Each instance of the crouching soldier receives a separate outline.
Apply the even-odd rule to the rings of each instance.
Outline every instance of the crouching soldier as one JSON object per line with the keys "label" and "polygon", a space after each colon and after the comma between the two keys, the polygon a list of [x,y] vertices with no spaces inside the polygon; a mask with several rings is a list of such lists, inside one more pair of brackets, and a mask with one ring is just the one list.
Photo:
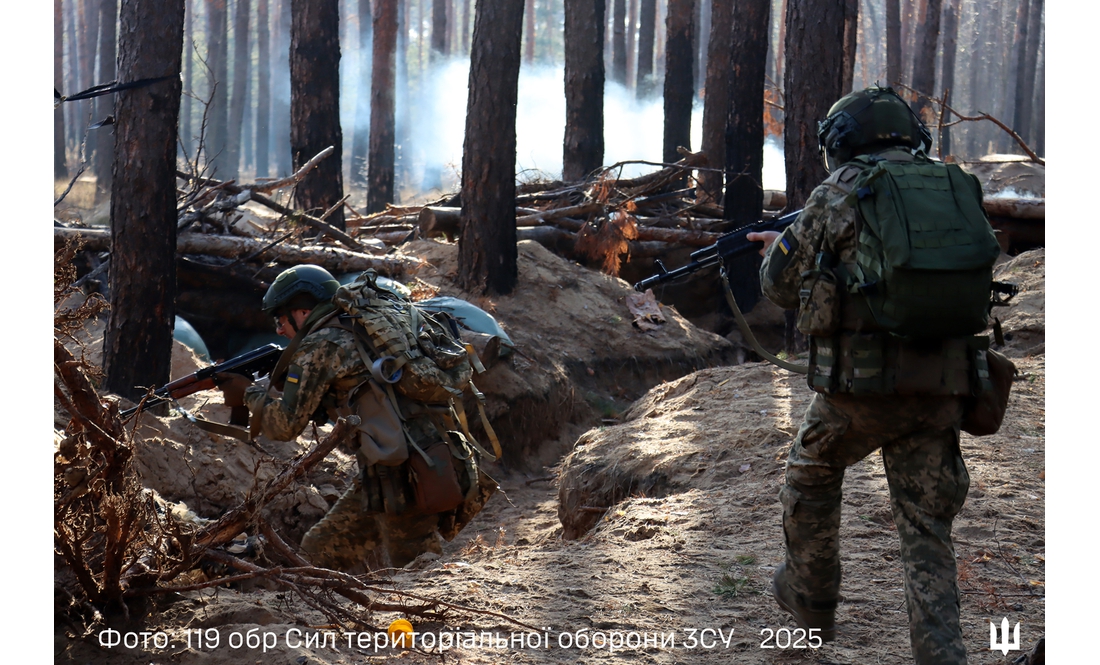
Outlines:
{"label": "crouching soldier", "polygon": [[[345,288],[320,266],[302,265],[281,272],[263,298],[263,311],[273,317],[277,333],[291,340],[271,376],[271,385],[282,392],[252,384],[240,375],[221,382],[226,404],[248,406],[252,437],[262,434],[279,441],[297,438],[311,420],[321,423],[354,413],[363,421],[352,443],[360,471],[322,520],[305,533],[300,547],[314,565],[354,572],[404,566],[424,552],[441,553],[440,535],[450,539],[481,507],[495,486],[477,466],[477,451],[484,452],[469,435],[455,398],[473,374],[465,354],[452,353],[453,368],[444,371],[417,345],[447,347],[446,321],[429,320],[401,294],[379,285],[370,271]],[[426,366],[440,382],[454,384],[444,391],[402,391],[401,379],[423,379]],[[413,399],[404,392],[426,399]]]}

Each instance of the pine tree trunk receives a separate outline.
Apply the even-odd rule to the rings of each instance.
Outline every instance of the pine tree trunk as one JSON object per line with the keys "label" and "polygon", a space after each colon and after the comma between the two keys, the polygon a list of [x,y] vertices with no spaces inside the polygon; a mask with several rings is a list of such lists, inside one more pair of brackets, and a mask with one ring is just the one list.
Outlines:
{"label": "pine tree trunk", "polygon": [[[60,91],[71,94],[82,89],[80,69],[80,28],[76,6],[77,0],[63,0],[66,24],[67,66],[66,70],[67,78],[67,87]],[[63,107],[66,117],[66,126],[68,134],[68,146],[75,146],[79,144],[82,131],[80,127],[82,122],[79,113],[80,103],[64,103]]]}
{"label": "pine tree trunk", "polygon": [[896,86],[901,80],[901,29],[900,0],[885,0],[886,6],[886,72],[888,86]]}
{"label": "pine tree trunk", "polygon": [[652,95],[656,87],[653,71],[656,16],[656,0],[640,0],[639,26],[638,33],[638,52],[636,86],[636,94],[638,99],[643,99]]}
{"label": "pine tree trunk", "polygon": [[276,27],[273,33],[274,56],[274,66],[272,74],[272,150],[275,161],[275,175],[281,177],[290,175],[293,171],[290,142],[290,97],[290,69],[289,60],[291,13],[291,0],[278,0],[278,8],[273,18]]}
{"label": "pine tree trunk", "polygon": [[446,47],[447,17],[446,0],[433,0],[432,7],[431,40],[431,62],[436,62],[447,55]]}
{"label": "pine tree trunk", "polygon": [[693,72],[694,50],[694,0],[669,0],[666,24],[667,30],[666,62],[664,84],[664,124],[662,157],[665,162],[672,163],[680,158],[676,148],[683,147],[690,150],[691,115],[694,98],[694,76]]}
{"label": "pine tree trunk", "polygon": [[533,63],[535,58],[536,22],[535,0],[526,0],[524,12],[525,31],[524,36],[524,62],[529,63]]}
{"label": "pine tree trunk", "polygon": [[784,147],[788,209],[802,208],[812,189],[825,179],[826,173],[818,153],[817,122],[826,116],[828,110],[842,95],[843,48],[835,36],[843,34],[845,15],[843,3],[838,0],[788,0],[786,42]]}
{"label": "pine tree trunk", "polygon": [[250,11],[249,0],[236,0],[234,22],[234,54],[232,88],[229,107],[226,143],[226,158],[223,165],[223,175],[225,179],[235,179],[239,176],[242,151],[242,136],[249,78],[250,51],[249,40],[249,27]]}
{"label": "pine tree trunk", "polygon": [[[516,110],[524,0],[478,0],[476,7],[470,69],[465,139],[463,149],[461,230],[458,245],[459,286],[471,293],[502,295],[513,292],[518,278],[515,215]],[[602,29],[602,1],[596,25]],[[597,53],[602,40],[596,39]],[[602,60],[599,80],[602,86]]]}
{"label": "pine tree trunk", "polygon": [[566,122],[563,145],[563,180],[574,181],[582,179],[601,166],[604,154],[603,120],[605,75],[604,68],[603,43],[605,1],[601,0],[565,0],[565,19],[564,23]]}
{"label": "pine tree trunk", "polygon": [[269,6],[268,0],[257,0],[257,28],[256,32],[258,57],[256,117],[255,126],[255,164],[257,177],[268,177],[270,173],[271,90],[271,55],[270,51]]}
{"label": "pine tree trunk", "polygon": [[[102,82],[109,82],[116,79],[116,25],[118,13],[118,0],[100,0],[99,5],[100,14],[99,19],[100,30],[97,81]],[[114,135],[112,126],[108,125],[95,130],[95,146],[93,170],[97,175],[97,198],[107,195],[111,190],[111,171],[113,163]],[[114,95],[105,95],[95,99],[95,118],[99,121],[114,113]]]}
{"label": "pine tree trunk", "polygon": [[762,168],[764,141],[764,98],[766,55],[769,32],[769,0],[737,0],[734,6],[732,20],[734,31],[731,42],[735,43],[728,72],[728,122],[724,138],[726,159],[724,163],[727,181],[725,193],[724,217],[739,227],[759,220],[763,210]]}
{"label": "pine tree trunk", "polygon": [[920,24],[917,30],[917,41],[914,56],[914,70],[912,87],[924,96],[919,95],[912,108],[927,124],[931,124],[931,103],[927,96],[936,96],[935,68],[943,0],[926,0],[925,11],[925,18]]}
{"label": "pine tree trunk", "polygon": [[183,79],[181,101],[179,137],[179,158],[189,160],[194,158],[194,145],[192,129],[192,118],[193,70],[193,46],[194,0],[185,0],[184,35],[182,57],[182,75]]}
{"label": "pine tree trunk", "polygon": [[365,187],[367,183],[367,158],[369,142],[370,110],[370,76],[372,33],[372,13],[370,0],[358,0],[359,37],[357,94],[351,160],[351,184],[358,187]]}
{"label": "pine tree trunk", "polygon": [[[725,165],[726,145],[726,130],[731,102],[731,78],[733,74],[733,45],[734,41],[733,4],[735,0],[711,0],[711,24],[706,72],[704,105],[702,125],[701,150],[706,156],[710,168],[721,168]],[[699,198],[708,201],[721,201],[724,180],[722,173],[710,171],[699,171]],[[752,48],[746,44],[738,48]],[[765,42],[764,51],[769,51]]]}
{"label": "pine tree trunk", "polygon": [[214,87],[208,111],[208,122],[205,140],[207,162],[212,166],[214,178],[224,179],[229,171],[227,150],[228,144],[228,101],[229,97],[228,60],[228,51],[227,0],[207,0],[207,43],[208,51],[207,60]]}
{"label": "pine tree trunk", "polygon": [[845,21],[844,26],[842,86],[842,91],[846,94],[852,91],[856,56],[858,27],[859,27],[859,0],[844,0]]}
{"label": "pine tree trunk", "polygon": [[[66,154],[65,108],[63,103],[54,110],[54,178],[58,180],[64,180],[69,178]],[[56,91],[66,91],[63,74],[64,48],[64,20],[62,0],[54,0],[54,83]]]}
{"label": "pine tree trunk", "polygon": [[[955,70],[956,56],[958,49],[958,36],[959,12],[961,0],[947,0],[947,4],[944,9],[943,22],[943,31],[942,82],[943,100],[946,105],[953,106],[953,91],[955,84]],[[939,153],[944,156],[952,154],[951,135],[950,127],[945,126],[940,130],[939,141]],[[945,110],[944,122],[950,121]]]}
{"label": "pine tree trunk", "polygon": [[[339,65],[340,57],[338,0],[292,0],[290,64],[291,80],[291,124],[290,143],[295,170],[327,147],[333,146],[334,152],[318,164],[295,188],[297,203],[301,209],[319,216],[343,198],[342,165],[342,133],[339,114]],[[325,221],[342,231],[345,227],[343,207],[338,207]]]}
{"label": "pine tree trunk", "polygon": [[626,74],[624,84],[630,87],[634,86],[636,79],[636,67],[637,63],[636,42],[636,28],[638,9],[638,0],[628,0],[627,25],[625,32],[626,68]]}
{"label": "pine tree trunk", "polygon": [[1032,130],[1032,107],[1035,90],[1036,68],[1037,64],[1043,6],[1042,0],[1030,0],[1027,12],[1028,22],[1025,35],[1026,43],[1017,74],[1017,82],[1013,128],[1020,134],[1024,141],[1030,143],[1035,139]]}
{"label": "pine tree trunk", "polygon": [[627,68],[626,45],[626,0],[613,0],[612,61],[611,80],[622,85],[626,85]]}
{"label": "pine tree trunk", "polygon": [[368,186],[367,201],[367,213],[384,211],[386,204],[394,202],[395,154],[395,63],[398,33],[398,0],[375,0],[373,22],[373,53],[370,116],[370,134],[367,179]]}
{"label": "pine tree trunk", "polygon": [[[106,81],[96,81],[97,73],[94,66],[98,44],[100,5],[99,0],[80,0],[81,42],[79,66],[81,70],[81,90]],[[99,132],[111,130],[105,129],[88,130],[88,126],[103,119],[95,117],[95,99],[76,102],[82,129],[80,133],[80,141],[87,139],[86,152],[82,157],[88,160],[91,168],[95,169],[94,152]],[[95,172],[97,178],[101,177],[111,178]]]}
{"label": "pine tree trunk", "polygon": [[118,50],[119,77],[125,81],[165,76],[170,79],[148,86],[122,92],[116,95],[116,144],[111,214],[112,263],[109,277],[110,313],[104,337],[105,388],[134,400],[145,394],[145,387],[160,386],[169,380],[175,309],[176,191],[176,141],[181,89],[180,79],[184,13],[184,0],[122,0]]}

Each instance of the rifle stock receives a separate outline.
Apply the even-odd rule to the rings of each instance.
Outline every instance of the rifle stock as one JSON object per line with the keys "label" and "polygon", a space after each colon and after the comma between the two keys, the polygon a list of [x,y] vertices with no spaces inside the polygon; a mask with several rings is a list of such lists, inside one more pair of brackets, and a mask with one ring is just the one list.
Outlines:
{"label": "rifle stock", "polygon": [[759,250],[760,244],[746,240],[747,234],[752,232],[775,231],[781,232],[796,220],[801,209],[771,220],[762,220],[725,233],[713,244],[693,252],[690,256],[690,262],[679,268],[668,271],[660,261],[655,262],[659,272],[633,285],[636,291],[643,292],[655,285],[662,284],[695,272],[705,267],[729,260]]}
{"label": "rifle stock", "polygon": [[283,350],[278,344],[270,343],[230,359],[207,367],[169,383],[155,390],[153,395],[137,406],[121,412],[120,416],[124,419],[139,411],[204,390],[213,389],[217,384],[216,375],[226,372],[230,372],[250,376],[262,376],[268,374],[274,368]]}

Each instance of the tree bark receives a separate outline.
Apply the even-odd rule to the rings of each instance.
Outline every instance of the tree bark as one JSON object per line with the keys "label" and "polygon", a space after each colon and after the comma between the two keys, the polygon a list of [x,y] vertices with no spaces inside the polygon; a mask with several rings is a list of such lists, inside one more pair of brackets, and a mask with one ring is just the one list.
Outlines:
{"label": "tree bark", "polygon": [[[99,5],[100,17],[99,56],[97,80],[102,83],[110,82],[116,79],[116,24],[118,13],[118,0],[100,0]],[[99,195],[105,195],[111,191],[111,171],[113,163],[114,136],[112,127],[108,125],[95,130],[95,146],[93,170],[97,175],[97,190]],[[105,95],[95,99],[95,117],[97,121],[101,120],[114,113],[114,95]]]}
{"label": "tree bark", "polygon": [[769,32],[769,0],[737,0],[733,9],[732,19],[734,30],[732,41],[734,45],[728,73],[728,118],[725,136],[725,155],[726,185],[723,217],[738,227],[760,220],[763,211],[764,195],[762,179],[763,150],[765,137],[764,124],[764,99],[766,55]]}
{"label": "tree bark", "polygon": [[626,73],[624,85],[633,86],[635,82],[635,76],[637,59],[636,46],[636,29],[638,10],[638,0],[628,0],[627,25],[625,32],[626,68]]}
{"label": "tree bark", "polygon": [[536,22],[535,0],[526,0],[524,12],[525,31],[524,36],[524,62],[529,63],[533,63],[535,58]]}
{"label": "tree bark", "polygon": [[787,187],[788,207],[793,210],[802,207],[811,190],[826,178],[826,172],[819,156],[816,129],[817,121],[825,117],[829,108],[842,96],[843,47],[835,37],[843,34],[845,15],[843,0],[788,0],[786,44],[786,62],[784,79],[785,99],[784,149]]}
{"label": "tree bark", "polygon": [[[705,154],[709,166],[716,168],[725,164],[726,146],[726,129],[731,102],[731,80],[733,65],[734,26],[733,21],[733,0],[711,0],[711,26],[708,45],[704,106],[702,124],[701,151]],[[724,180],[722,173],[700,170],[698,177],[700,199],[707,201],[721,201]],[[753,48],[748,43],[743,48]],[[764,51],[768,50],[765,42]]]}
{"label": "tree bark", "polygon": [[[63,103],[54,109],[54,179],[59,180],[69,179],[66,154],[65,110]],[[62,0],[54,0],[54,79],[55,89],[64,93],[65,87],[63,72],[64,52],[64,18]]]}
{"label": "tree bark", "polygon": [[885,0],[886,6],[886,74],[888,86],[896,86],[901,80],[901,29],[900,0]]}
{"label": "tree bark", "polygon": [[[859,26],[859,0],[844,0],[845,18],[843,36],[843,65],[841,90],[846,94],[852,91],[855,65],[857,53],[857,38]],[[933,47],[933,56],[935,50]]]}
{"label": "tree bark", "polygon": [[1013,128],[1017,131],[1026,142],[1031,143],[1035,140],[1032,130],[1032,108],[1034,95],[1043,6],[1042,0],[1030,0],[1027,13],[1028,19],[1026,30],[1026,43],[1017,74],[1017,82]]}
{"label": "tree bark", "polygon": [[664,123],[662,157],[667,164],[679,159],[678,148],[683,147],[690,150],[691,115],[694,98],[694,77],[693,72],[694,50],[693,34],[694,30],[694,0],[669,0],[666,23],[667,29],[666,61],[664,83]]}
{"label": "tree bark", "polygon": [[222,179],[235,179],[239,176],[242,151],[242,134],[249,78],[250,51],[249,40],[249,30],[250,8],[249,0],[236,0],[234,22],[234,53],[232,90],[229,100],[228,122],[226,140],[226,156],[222,168]]}
{"label": "tree bark", "polygon": [[638,52],[636,86],[636,95],[639,100],[651,96],[656,87],[653,72],[655,32],[656,22],[656,0],[640,0],[639,24],[638,33]]}
{"label": "tree bark", "polygon": [[227,143],[228,139],[228,69],[227,44],[228,40],[227,11],[227,0],[207,0],[207,44],[208,50],[207,61],[212,79],[213,92],[208,110],[208,122],[205,140],[207,162],[211,165],[214,177],[225,178],[228,171]]}
{"label": "tree bark", "polygon": [[179,135],[179,159],[194,159],[194,145],[192,129],[192,116],[193,72],[193,47],[194,0],[185,0],[184,36],[182,54],[182,72],[183,82],[182,86]]}
{"label": "tree bark", "polygon": [[[917,28],[917,41],[914,56],[913,88],[924,95],[935,96],[936,92],[935,79],[936,56],[942,10],[942,0],[926,0],[926,16]],[[918,95],[917,99],[912,106],[915,113],[924,120],[926,124],[932,125],[932,108],[928,97]]]}
{"label": "tree bark", "polygon": [[[948,0],[944,9],[943,26],[942,85],[942,97],[945,104],[951,106],[953,91],[955,84],[955,65],[958,46],[958,35],[959,13],[961,0]],[[951,155],[951,134],[950,127],[943,126],[939,134],[939,150],[941,155]]]}
{"label": "tree bark", "polygon": [[[299,207],[306,211],[324,212],[343,198],[342,167],[342,133],[339,114],[339,63],[340,57],[338,0],[292,0],[290,64],[291,78],[291,128],[290,141],[295,170],[329,145],[335,148],[334,153],[319,164],[296,186],[296,197]],[[345,229],[343,207],[338,207],[327,219],[328,223],[341,230]]]}
{"label": "tree bark", "polygon": [[168,80],[119,93],[116,98],[116,139],[111,214],[112,265],[109,282],[111,308],[104,339],[105,388],[128,398],[137,399],[145,393],[144,386],[160,386],[169,380],[175,309],[176,193],[176,140],[181,89],[180,80],[184,9],[184,0],[121,0],[118,70],[122,80],[169,76]]}
{"label": "tree bark", "polygon": [[566,122],[563,145],[563,180],[574,181],[582,179],[602,165],[604,153],[603,119],[605,74],[604,70],[603,43],[605,0],[564,0],[565,18],[564,23]]}
{"label": "tree bark", "polygon": [[627,69],[626,42],[626,0],[613,0],[612,60],[611,81],[622,85],[626,85]]}
{"label": "tree bark", "polygon": [[357,94],[351,160],[351,174],[350,178],[352,185],[363,187],[367,186],[367,159],[369,143],[370,112],[371,100],[368,74],[371,66],[372,28],[372,15],[371,0],[358,0],[359,37]]}
{"label": "tree bark", "polygon": [[[459,286],[471,293],[505,295],[514,290],[518,277],[515,216],[516,110],[524,0],[480,0],[476,6],[469,79],[469,91],[462,165],[462,191],[461,233],[458,244]],[[599,79],[602,99],[602,59]],[[596,39],[597,54],[602,40]],[[595,24],[602,27],[602,18]]]}
{"label": "tree bark", "polygon": [[[63,0],[66,25],[65,37],[67,46],[66,79],[67,87],[61,92],[81,91],[80,58],[80,29],[76,7],[76,0]],[[69,146],[75,146],[79,144],[81,132],[80,128],[79,103],[65,103],[62,107],[66,115],[67,140]]]}
{"label": "tree bark", "polygon": [[271,88],[271,75],[270,20],[268,0],[257,0],[257,24],[256,34],[258,55],[255,145],[255,168],[257,177],[268,177],[270,173]]}
{"label": "tree bark", "polygon": [[395,63],[398,31],[397,0],[375,0],[373,22],[373,51],[369,150],[367,178],[368,186],[367,213],[381,212],[394,199],[395,139]]}

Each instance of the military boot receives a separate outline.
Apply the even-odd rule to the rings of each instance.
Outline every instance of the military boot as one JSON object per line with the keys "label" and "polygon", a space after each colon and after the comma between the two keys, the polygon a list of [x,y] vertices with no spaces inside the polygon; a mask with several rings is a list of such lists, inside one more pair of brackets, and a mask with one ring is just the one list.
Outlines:
{"label": "military boot", "polygon": [[808,631],[812,629],[818,629],[815,633],[824,642],[830,642],[836,640],[835,610],[837,602],[822,602],[804,601],[790,588],[785,579],[786,571],[786,562],[777,568],[773,577],[772,593],[778,605],[792,616],[800,627]]}

